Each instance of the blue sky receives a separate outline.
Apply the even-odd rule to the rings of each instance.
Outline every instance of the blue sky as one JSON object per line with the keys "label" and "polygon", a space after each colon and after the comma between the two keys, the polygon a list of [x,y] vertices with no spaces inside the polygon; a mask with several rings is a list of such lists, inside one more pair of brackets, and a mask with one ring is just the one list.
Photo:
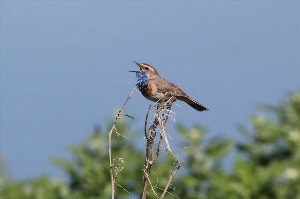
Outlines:
{"label": "blue sky", "polygon": [[[49,160],[53,156],[67,157],[66,146],[81,142],[97,124],[107,129],[106,122],[112,118],[115,110],[120,107],[136,83],[135,75],[127,71],[138,69],[132,61],[145,62],[154,66],[162,76],[175,84],[180,83],[181,89],[211,110],[207,112],[198,113],[184,103],[178,102],[181,107],[175,106],[176,122],[189,126],[200,124],[207,128],[210,136],[238,138],[236,123],[247,123],[247,116],[257,113],[257,103],[277,104],[290,93],[299,89],[300,59],[300,1],[214,1],[166,1],[162,2],[114,1],[1,1],[0,58],[1,69],[0,134],[0,153],[10,174],[17,179],[35,177],[45,173],[59,178],[62,174]],[[136,92],[126,108],[126,113],[135,116],[134,129],[142,129],[144,115],[150,103]],[[176,125],[169,123],[170,130]]]}

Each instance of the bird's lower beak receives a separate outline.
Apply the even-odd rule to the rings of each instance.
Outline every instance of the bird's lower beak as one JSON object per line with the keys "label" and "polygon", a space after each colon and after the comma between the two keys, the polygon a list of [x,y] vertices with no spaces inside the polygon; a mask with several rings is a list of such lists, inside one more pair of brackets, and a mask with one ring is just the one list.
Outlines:
{"label": "bird's lower beak", "polygon": [[138,62],[134,61],[133,62],[135,63],[139,66],[140,70],[130,71],[128,72],[141,72],[142,71],[142,67],[141,66]]}

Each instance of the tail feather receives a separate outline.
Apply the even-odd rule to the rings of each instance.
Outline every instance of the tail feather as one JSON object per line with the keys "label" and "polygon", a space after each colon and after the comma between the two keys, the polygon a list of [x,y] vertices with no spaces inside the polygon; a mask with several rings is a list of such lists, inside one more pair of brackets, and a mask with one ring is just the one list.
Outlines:
{"label": "tail feather", "polygon": [[183,97],[179,97],[179,99],[177,96],[177,99],[185,102],[196,110],[199,111],[205,111],[210,110],[196,101],[190,98],[191,97],[183,96]]}

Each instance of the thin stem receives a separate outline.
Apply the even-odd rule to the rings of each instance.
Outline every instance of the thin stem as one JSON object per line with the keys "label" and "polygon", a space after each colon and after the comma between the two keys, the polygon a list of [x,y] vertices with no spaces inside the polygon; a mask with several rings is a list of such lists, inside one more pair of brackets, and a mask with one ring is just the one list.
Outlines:
{"label": "thin stem", "polygon": [[[171,183],[176,175],[178,171],[183,164],[185,162],[181,162],[176,166],[175,167],[171,173],[170,178],[169,176],[169,180],[160,198],[163,199],[165,195],[166,194],[168,189],[171,184]],[[176,164],[179,162],[174,163]]]}
{"label": "thin stem", "polygon": [[113,133],[116,129],[116,124],[119,119],[120,119],[120,115],[122,115],[122,111],[128,101],[137,88],[135,87],[131,92],[124,103],[121,108],[118,112],[116,116],[115,120],[108,134],[109,140],[109,150],[108,148],[109,154],[110,171],[111,181],[111,187],[112,199],[114,199],[115,192],[115,188],[114,186],[115,182],[114,178],[115,179],[113,172],[113,166],[114,164],[112,162],[112,149],[111,151],[112,143],[112,138],[111,138]]}

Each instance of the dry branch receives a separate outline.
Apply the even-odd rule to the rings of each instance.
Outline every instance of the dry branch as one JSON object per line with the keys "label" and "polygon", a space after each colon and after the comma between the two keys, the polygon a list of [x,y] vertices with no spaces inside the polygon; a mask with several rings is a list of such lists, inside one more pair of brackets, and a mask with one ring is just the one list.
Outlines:
{"label": "dry branch", "polygon": [[[170,186],[172,181],[176,175],[181,166],[182,166],[183,162],[180,162],[173,152],[170,146],[166,132],[166,128],[167,122],[169,117],[175,121],[175,114],[171,110],[172,104],[175,98],[171,96],[170,100],[162,99],[159,104],[155,104],[149,107],[147,112],[144,126],[144,130],[146,141],[146,154],[144,166],[143,171],[143,187],[141,195],[141,199],[146,199],[147,195],[147,189],[149,184],[152,191],[156,197],[160,198],[164,198],[166,193],[171,194],[168,190]],[[166,149],[172,156],[175,160],[173,165],[169,165],[172,170],[170,173],[169,179],[166,185],[163,189],[152,185],[150,178],[151,171],[151,167],[155,164],[160,154],[161,149]],[[117,174],[123,170],[123,167],[115,166],[116,162],[124,160],[121,158],[115,157],[114,159],[112,156],[112,134],[114,134],[118,137],[123,135],[118,132],[116,125],[121,116],[126,116],[132,118],[132,117],[126,114],[122,113],[123,110],[128,101],[137,88],[135,87],[125,101],[121,108],[117,113],[113,124],[108,134],[109,138],[109,159],[110,165],[111,187],[112,199],[114,199],[116,193],[115,188],[115,184],[127,191],[119,184],[115,182]],[[151,124],[149,121],[149,115],[151,111],[156,106],[156,111],[154,115],[154,120]],[[163,191],[160,197],[155,190],[156,189]],[[159,142],[155,143],[155,137],[159,135],[158,141]],[[152,125],[147,129],[148,123]],[[165,143],[166,147],[162,145]]]}
{"label": "dry branch", "polygon": [[[166,98],[162,99],[159,104],[156,104],[157,108],[154,116],[154,120],[151,126],[147,130],[147,126],[150,112],[154,107],[153,105],[149,107],[148,112],[147,110],[144,128],[145,137],[147,142],[146,145],[146,154],[144,166],[143,171],[144,171],[143,182],[143,189],[140,198],[142,199],[146,199],[147,195],[147,188],[149,183],[154,194],[158,197],[158,195],[155,190],[151,183],[150,178],[151,168],[155,163],[160,153],[160,149],[163,148],[162,141],[163,140],[165,141],[168,151],[176,161],[174,162],[175,167],[171,173],[167,185],[166,185],[162,194],[160,198],[164,198],[165,193],[166,194],[169,187],[172,181],[183,163],[179,161],[179,160],[175,155],[170,147],[166,132],[166,127],[169,116],[173,113],[171,110],[172,104],[175,98],[171,97],[170,99],[166,100]],[[155,157],[153,157],[153,145],[157,134],[161,135],[160,136],[157,146],[156,150]]]}

